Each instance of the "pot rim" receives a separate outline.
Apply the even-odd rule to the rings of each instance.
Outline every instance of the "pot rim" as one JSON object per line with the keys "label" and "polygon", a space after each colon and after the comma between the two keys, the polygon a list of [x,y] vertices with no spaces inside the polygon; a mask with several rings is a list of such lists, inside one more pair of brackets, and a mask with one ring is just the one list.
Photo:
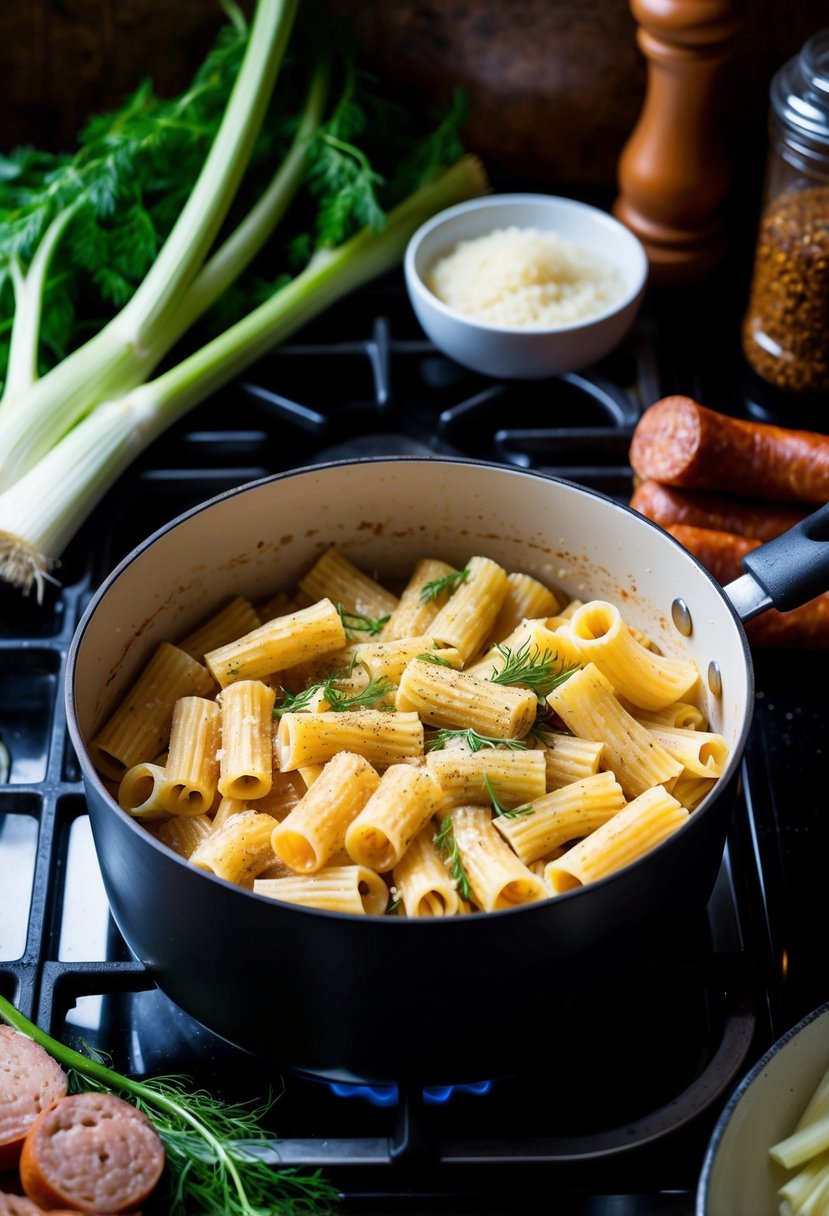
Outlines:
{"label": "pot rim", "polygon": [[[127,821],[137,838],[170,860],[187,867],[187,861],[170,850],[143,829],[141,824],[123,810],[105,787],[88,754],[88,750],[78,724],[75,702],[75,681],[79,650],[91,620],[110,588],[150,547],[179,525],[218,504],[265,485],[327,469],[380,464],[419,463],[429,466],[468,466],[561,485],[588,498],[599,499],[620,513],[635,515],[640,522],[679,549],[692,567],[712,585],[737,628],[747,685],[739,737],[731,751],[724,773],[679,831],[628,865],[589,884],[555,896],[555,905],[594,890],[612,885],[651,861],[687,831],[694,817],[719,798],[732,781],[743,756],[753,714],[754,672],[750,648],[741,620],[724,590],[697,558],[656,523],[606,494],[545,472],[464,457],[414,455],[357,457],[295,467],[246,482],[218,494],[177,515],[140,542],[110,571],[91,597],[75,629],[68,650],[64,682],[64,694],[69,735],[81,766],[84,782],[92,780],[110,810]],[[385,915],[335,912],[310,907],[284,904],[240,887],[208,872],[201,872],[201,877],[246,897],[285,911],[347,921],[410,925],[408,932],[420,932],[425,924],[441,924],[443,917],[410,918]],[[550,901],[545,900],[462,919],[469,925],[489,922],[491,918],[526,914],[545,907]]]}

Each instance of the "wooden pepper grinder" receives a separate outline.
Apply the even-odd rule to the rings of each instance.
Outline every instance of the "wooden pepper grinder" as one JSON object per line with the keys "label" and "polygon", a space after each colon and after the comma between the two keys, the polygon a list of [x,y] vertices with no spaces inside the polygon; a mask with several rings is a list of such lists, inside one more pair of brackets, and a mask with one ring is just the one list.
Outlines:
{"label": "wooden pepper grinder", "polygon": [[718,94],[721,75],[741,23],[741,0],[630,0],[631,10],[639,25],[637,41],[648,62],[647,88],[641,115],[621,154],[618,167],[619,193],[613,213],[642,240],[650,261],[652,284],[684,283],[704,278],[722,257],[725,247],[725,223],[721,208],[730,183],[730,165],[718,122]]}

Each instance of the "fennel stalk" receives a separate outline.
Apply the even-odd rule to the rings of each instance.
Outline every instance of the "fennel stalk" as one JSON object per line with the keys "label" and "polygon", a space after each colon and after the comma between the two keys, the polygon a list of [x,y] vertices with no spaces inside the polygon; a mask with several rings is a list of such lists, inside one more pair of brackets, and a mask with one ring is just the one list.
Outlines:
{"label": "fennel stalk", "polygon": [[365,228],[335,249],[319,250],[301,273],[241,320],[162,375],[98,406],[62,438],[37,464],[0,494],[0,577],[26,592],[35,587],[39,598],[58,557],[79,526],[134,458],[179,418],[337,300],[398,264],[413,232],[434,213],[487,190],[486,176],[477,158],[467,155],[389,212],[383,231]]}

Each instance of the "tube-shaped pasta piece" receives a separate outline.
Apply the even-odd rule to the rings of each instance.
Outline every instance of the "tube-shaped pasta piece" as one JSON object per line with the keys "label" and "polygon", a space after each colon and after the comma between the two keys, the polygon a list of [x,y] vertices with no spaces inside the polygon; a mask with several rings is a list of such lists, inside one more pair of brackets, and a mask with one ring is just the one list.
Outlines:
{"label": "tube-shaped pasta piece", "polygon": [[150,762],[143,762],[128,769],[118,786],[117,797],[119,805],[133,817],[144,821],[165,820],[169,817],[169,813],[162,804],[159,794],[165,775],[164,767]]}
{"label": "tube-shaped pasta piece", "polygon": [[345,846],[350,858],[356,863],[381,873],[391,870],[396,865],[414,838],[438,809],[441,796],[441,786],[428,768],[415,768],[405,764],[391,765],[381,777],[377,787],[345,833]]}
{"label": "tube-shaped pasta piece", "polygon": [[525,620],[547,618],[557,614],[561,605],[560,600],[550,588],[528,574],[520,572],[510,572],[507,577],[507,593],[496,618],[489,637],[484,644],[484,649],[488,649],[503,640]]}
{"label": "tube-shaped pasta piece", "polygon": [[261,679],[342,648],[345,644],[345,632],[337,609],[330,600],[321,600],[309,607],[271,620],[232,642],[205,654],[205,663],[219,684],[224,687],[240,680]]}
{"label": "tube-shaped pasta piece", "polygon": [[220,695],[222,741],[218,789],[222,796],[250,800],[262,797],[270,791],[272,783],[273,753],[272,735],[275,694],[272,688],[258,680],[243,680],[227,686]]}
{"label": "tube-shaped pasta piece", "polygon": [[593,740],[583,739],[557,731],[545,731],[544,736],[544,752],[546,768],[546,787],[549,792],[590,776],[599,771],[604,750],[604,743]]}
{"label": "tube-shaped pasta piece", "polygon": [[304,607],[309,605],[295,603],[284,589],[274,593],[266,599],[258,602],[255,609],[261,623],[265,623],[278,616],[286,615],[300,607]]}
{"label": "tube-shaped pasta piece", "polygon": [[427,725],[452,729],[471,729],[491,737],[520,739],[524,737],[534,723],[537,711],[537,698],[530,689],[494,684],[463,672],[415,659],[405,669],[397,692],[396,705],[401,712],[415,711]]}
{"label": "tube-shaped pasta piece", "polygon": [[688,820],[689,811],[661,786],[655,786],[641,794],[605,823],[559,858],[549,863],[545,872],[548,883],[556,894],[576,888],[603,877],[631,863],[650,851],[676,831]]}
{"label": "tube-shaped pasta piece", "polygon": [[268,815],[281,822],[296,807],[307,790],[308,786],[300,773],[296,769],[282,773],[278,770],[273,772],[271,789],[265,796],[251,801],[251,808]]}
{"label": "tube-shaped pasta piece", "polygon": [[203,662],[205,654],[223,646],[251,632],[260,626],[262,622],[249,600],[242,596],[236,596],[178,644],[184,650],[199,662]]}
{"label": "tube-shaped pasta piece", "polygon": [[453,661],[452,666],[462,666],[462,661],[457,651],[452,649],[437,650],[435,640],[429,636],[413,636],[386,641],[361,643],[355,647],[353,653],[357,662],[363,665],[370,679],[386,678],[396,684],[400,681],[403,672],[411,660],[424,653],[436,653],[442,661]]}
{"label": "tube-shaped pasta piece", "polygon": [[716,783],[716,778],[695,777],[682,774],[672,787],[671,792],[678,801],[689,810],[695,809]]}
{"label": "tube-shaped pasta piece", "polygon": [[497,746],[475,752],[453,748],[433,751],[428,754],[427,766],[439,782],[442,790],[440,812],[457,805],[470,804],[490,805],[490,796],[486,789],[485,778],[489,779],[501,805],[508,809],[515,808],[542,797],[546,791],[546,760],[541,750],[511,750]]}
{"label": "tube-shaped pasta piece", "polygon": [[90,754],[96,768],[107,777],[119,780],[127,769],[143,761],[153,761],[166,746],[175,704],[179,698],[192,695],[207,696],[215,686],[207,669],[176,646],[163,642],[158,647],[142,672],[107,722],[90,743]]}
{"label": "tube-shaped pasta piece", "polygon": [[451,916],[459,912],[459,899],[456,888],[434,843],[434,825],[427,824],[411,843],[394,868],[393,879],[406,916],[415,917]]}
{"label": "tube-shaped pasta piece", "polygon": [[423,755],[425,731],[417,713],[387,712],[379,710],[356,710],[347,712],[303,713],[283,713],[277,732],[276,744],[280,770],[285,771],[326,762],[343,750],[357,753],[377,767],[384,768],[412,756]]}
{"label": "tube-shaped pasta piece", "polygon": [[653,785],[671,784],[682,773],[682,765],[661,746],[651,733],[627,712],[616,697],[610,684],[594,664],[588,663],[586,667],[570,676],[568,680],[550,693],[547,701],[575,736],[605,742],[600,767],[611,770],[628,797],[633,799]]}
{"label": "tube-shaped pasta piece", "polygon": [[623,790],[611,773],[603,772],[573,783],[545,795],[532,803],[532,813],[511,818],[499,816],[494,819],[494,825],[522,861],[529,865],[570,841],[587,836],[620,811],[626,805]]}
{"label": "tube-shaped pasta piece", "polygon": [[160,841],[185,859],[189,859],[198,846],[214,832],[213,822],[205,815],[189,817],[175,816],[153,828],[153,833]]}
{"label": "tube-shaped pasta piece", "polygon": [[702,730],[664,727],[658,726],[646,727],[665,750],[682,763],[685,775],[714,778],[720,776],[724,770],[729,754],[729,749],[723,735]]}
{"label": "tube-shaped pasta piece", "polygon": [[274,853],[296,872],[309,873],[320,871],[338,851],[344,848],[347,830],[378,786],[380,777],[370,763],[358,754],[342,750],[326,764],[322,773],[286,819],[272,828],[272,845]]}
{"label": "tube-shaped pasta piece", "polygon": [[281,901],[324,910],[359,915],[382,915],[388,906],[389,892],[385,882],[377,873],[361,865],[331,866],[314,874],[257,880],[254,884],[254,893]]}
{"label": "tube-shaped pasta piece", "polygon": [[456,572],[454,567],[438,559],[424,558],[417,561],[406,586],[403,590],[397,605],[383,629],[381,636],[383,640],[391,640],[425,634],[446,600],[446,592],[433,596],[424,591],[427,585]]}
{"label": "tube-shaped pasta piece", "polygon": [[398,603],[397,597],[363,572],[333,546],[322,555],[299,583],[303,592],[315,600],[328,599],[335,604],[342,604],[346,612],[376,619],[393,613]]}
{"label": "tube-shaped pasta piece", "polygon": [[254,881],[261,871],[274,862],[275,858],[271,843],[274,821],[270,816],[249,809],[231,816],[205,839],[190,856],[190,864],[236,885],[251,889]]}
{"label": "tube-shaped pasta piece", "polygon": [[430,634],[443,645],[456,648],[466,663],[478,652],[489,635],[507,592],[507,572],[491,559],[473,555],[466,564],[467,578],[459,585],[445,605],[431,623]]}
{"label": "tube-shaped pasta piece", "polygon": [[569,628],[571,639],[581,653],[584,662],[593,662],[612,684],[618,696],[643,710],[658,710],[682,698],[698,681],[699,673],[694,662],[660,655],[645,647],[634,637],[616,606],[606,601],[594,600],[583,605],[571,618]]}
{"label": "tube-shaped pasta piece", "polygon": [[491,810],[480,806],[461,806],[450,811],[454,840],[469,883],[474,901],[484,912],[507,909],[546,898],[549,893],[544,882],[521,861],[493,827]]}
{"label": "tube-shaped pasta piece", "polygon": [[779,1211],[782,1216],[815,1216],[826,1211],[826,1204],[829,1199],[829,1151],[824,1151],[804,1162],[794,1175],[780,1187],[777,1193],[780,1204]]}
{"label": "tube-shaped pasta piece", "polygon": [[551,674],[557,674],[566,668],[583,665],[581,655],[565,633],[556,633],[548,629],[544,620],[527,620],[520,623],[512,633],[494,646],[478,661],[466,668],[467,673],[486,680],[503,670],[508,657],[517,655],[519,651],[529,659],[549,664]]}
{"label": "tube-shaped pasta piece", "polygon": [[642,724],[650,728],[659,727],[675,727],[690,730],[705,730],[707,725],[705,715],[697,706],[687,702],[677,701],[662,709],[645,714],[638,711],[633,714]]}
{"label": "tube-shaped pasta piece", "polygon": [[219,748],[222,712],[216,702],[198,697],[184,697],[177,700],[173,715],[165,774],[159,793],[162,804],[171,814],[182,815],[206,814],[210,809],[216,793],[219,768],[218,752]]}
{"label": "tube-shaped pasta piece", "polygon": [[218,807],[212,817],[213,828],[215,830],[222,826],[226,821],[234,815],[239,814],[250,809],[247,802],[243,800],[232,798],[224,797],[220,799]]}

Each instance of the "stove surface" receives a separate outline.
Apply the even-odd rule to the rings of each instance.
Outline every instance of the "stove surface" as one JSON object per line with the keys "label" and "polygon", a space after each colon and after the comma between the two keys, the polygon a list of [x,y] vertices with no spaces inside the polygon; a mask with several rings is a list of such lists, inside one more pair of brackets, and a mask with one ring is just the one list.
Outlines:
{"label": "stove surface", "polygon": [[654,932],[651,968],[631,972],[614,1008],[584,1007],[573,1020],[573,1035],[535,1077],[482,1078],[475,1090],[441,1095],[336,1093],[321,1081],[281,1075],[195,1025],[155,989],[145,969],[132,959],[111,920],[94,853],[79,768],[66,733],[62,683],[70,638],[87,601],[114,564],[156,527],[216,493],[272,472],[341,457],[400,454],[456,454],[508,463],[565,477],[626,501],[632,486],[626,451],[637,417],[650,402],[682,391],[726,412],[770,416],[738,364],[733,294],[705,287],[650,298],[631,336],[611,358],[586,372],[533,384],[487,381],[449,362],[422,339],[396,274],[333,310],[155,443],[126,475],[74,541],[42,606],[0,591],[0,733],[11,753],[10,779],[0,789],[0,990],[51,1033],[107,1050],[118,1068],[137,1074],[180,1071],[233,1100],[279,1094],[271,1113],[275,1161],[322,1169],[343,1192],[343,1211],[358,1213],[535,1213],[601,1216],[656,1216],[692,1213],[699,1166],[716,1117],[740,1077],[785,1028],[829,997],[824,951],[829,918],[824,893],[826,845],[824,693],[829,662],[824,654],[757,653],[757,699],[728,846],[714,894],[704,915]]}

